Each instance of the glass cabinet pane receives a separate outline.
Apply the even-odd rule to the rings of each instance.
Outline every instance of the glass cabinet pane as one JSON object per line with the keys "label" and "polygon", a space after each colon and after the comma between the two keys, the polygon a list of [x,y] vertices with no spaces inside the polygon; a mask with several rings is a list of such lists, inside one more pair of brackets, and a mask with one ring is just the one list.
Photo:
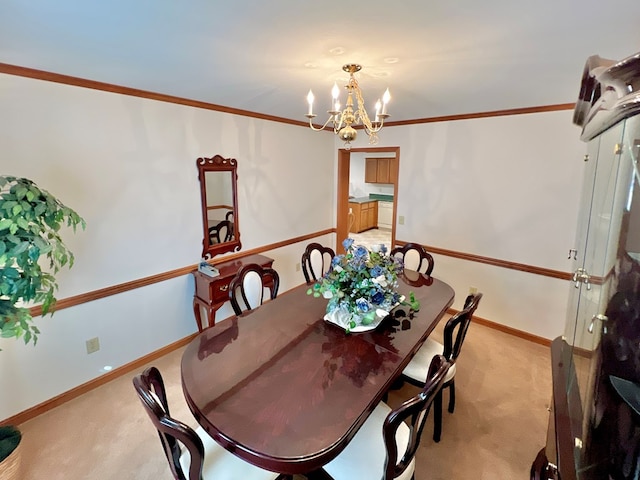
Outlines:
{"label": "glass cabinet pane", "polygon": [[574,375],[570,375],[567,390],[569,401],[579,402],[570,409],[581,414],[573,416],[574,454],[578,479],[640,478],[640,410],[629,405],[629,398],[640,399],[640,238],[640,186],[637,165],[640,140],[640,118],[632,118],[617,124],[589,144],[590,162],[594,161],[592,179],[585,182],[585,197],[590,187],[592,191],[591,201],[583,204],[585,212],[579,223],[576,266],[577,280],[572,284],[565,339],[572,346]]}

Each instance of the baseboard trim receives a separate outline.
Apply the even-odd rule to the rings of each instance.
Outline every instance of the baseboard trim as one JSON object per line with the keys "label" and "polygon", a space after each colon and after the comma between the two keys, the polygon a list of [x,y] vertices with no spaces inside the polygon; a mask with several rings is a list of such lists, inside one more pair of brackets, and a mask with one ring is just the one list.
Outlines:
{"label": "baseboard trim", "polygon": [[[527,340],[531,342],[545,346],[550,347],[552,340],[525,332],[517,329],[482,318],[483,317],[473,316],[473,322],[504,333]],[[450,308],[446,312],[452,315],[458,313],[458,310]]]}
{"label": "baseboard trim", "polygon": [[198,333],[195,333],[137,359],[76,387],[4,420],[0,421],[0,426],[5,425],[19,425],[71,400],[109,382],[117,378],[134,370],[140,369],[143,366],[188,344]]}

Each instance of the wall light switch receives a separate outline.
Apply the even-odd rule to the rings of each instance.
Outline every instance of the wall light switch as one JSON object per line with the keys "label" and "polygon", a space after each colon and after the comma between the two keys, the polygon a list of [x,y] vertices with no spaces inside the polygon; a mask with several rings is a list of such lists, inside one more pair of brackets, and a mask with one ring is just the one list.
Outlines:
{"label": "wall light switch", "polygon": [[405,221],[405,217],[401,215],[400,217],[399,215],[398,222],[400,225],[404,225]]}
{"label": "wall light switch", "polygon": [[94,353],[100,349],[99,339],[97,336],[93,338],[86,341],[86,349],[88,354]]}

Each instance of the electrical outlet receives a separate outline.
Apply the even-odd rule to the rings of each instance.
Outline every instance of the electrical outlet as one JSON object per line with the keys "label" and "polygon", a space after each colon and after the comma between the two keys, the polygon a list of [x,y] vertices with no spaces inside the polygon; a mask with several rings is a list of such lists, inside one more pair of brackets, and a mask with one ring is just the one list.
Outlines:
{"label": "electrical outlet", "polygon": [[404,225],[405,221],[405,217],[401,215],[400,217],[399,215],[398,222],[400,225]]}
{"label": "electrical outlet", "polygon": [[94,353],[98,351],[100,348],[99,339],[97,336],[86,341],[86,349],[88,354]]}
{"label": "electrical outlet", "polygon": [[478,291],[477,287],[471,286],[469,288],[469,294],[476,295]]}
{"label": "electrical outlet", "polygon": [[300,263],[296,263],[296,272],[299,272],[301,268]]}

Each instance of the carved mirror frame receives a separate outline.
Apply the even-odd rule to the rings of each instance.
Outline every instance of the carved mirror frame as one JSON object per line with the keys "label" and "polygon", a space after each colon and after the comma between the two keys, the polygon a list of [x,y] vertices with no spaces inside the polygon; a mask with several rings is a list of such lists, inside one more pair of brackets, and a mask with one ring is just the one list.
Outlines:
{"label": "carved mirror frame", "polygon": [[[232,251],[237,251],[241,249],[240,234],[238,218],[237,185],[237,160],[232,158],[224,158],[218,154],[210,158],[202,157],[197,159],[198,175],[200,183],[203,230],[203,248],[202,257],[210,260],[213,256]],[[211,191],[207,194],[207,177],[218,172],[224,175],[220,179],[224,184],[226,192],[222,192],[224,197],[223,202],[212,205],[207,200],[217,192]],[[218,220],[222,222],[229,221],[229,213],[232,212],[231,225],[231,236],[230,240],[221,239],[221,243],[216,243],[212,237],[211,229],[214,222]],[[210,215],[217,215],[223,218],[210,219]],[[229,184],[226,184],[225,174],[229,176]],[[220,215],[226,210],[226,215]],[[211,181],[209,190],[211,190]],[[231,204],[226,203],[229,200]]]}

